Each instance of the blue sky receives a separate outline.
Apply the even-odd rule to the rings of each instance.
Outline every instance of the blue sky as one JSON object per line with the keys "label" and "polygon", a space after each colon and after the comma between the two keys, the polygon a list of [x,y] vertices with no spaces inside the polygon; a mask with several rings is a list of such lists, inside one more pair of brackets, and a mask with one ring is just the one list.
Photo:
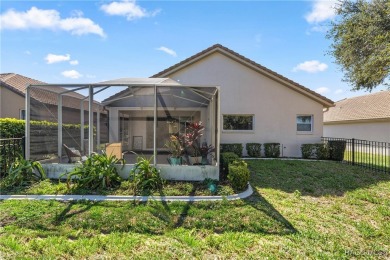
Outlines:
{"label": "blue sky", "polygon": [[[219,43],[262,65],[335,101],[348,97],[366,94],[366,91],[351,92],[348,84],[342,81],[343,75],[331,56],[326,54],[329,49],[330,41],[325,38],[327,26],[334,17],[333,1],[129,1],[1,1],[0,18],[1,47],[0,73],[13,72],[49,83],[73,83],[98,82],[106,80],[127,77],[148,77],[177,63],[212,45]],[[380,86],[374,92],[385,88]]]}

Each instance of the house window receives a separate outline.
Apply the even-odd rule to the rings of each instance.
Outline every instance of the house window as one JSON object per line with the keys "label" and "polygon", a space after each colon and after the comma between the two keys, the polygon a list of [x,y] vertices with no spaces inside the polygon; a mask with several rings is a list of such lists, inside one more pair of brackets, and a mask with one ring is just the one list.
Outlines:
{"label": "house window", "polygon": [[297,131],[300,132],[312,132],[313,126],[313,116],[311,115],[298,115],[296,119],[297,127]]}
{"label": "house window", "polygon": [[20,112],[20,118],[21,120],[25,120],[25,111],[26,113],[25,109],[21,109]]}
{"label": "house window", "polygon": [[223,115],[223,130],[244,130],[248,131],[253,130],[254,115]]}

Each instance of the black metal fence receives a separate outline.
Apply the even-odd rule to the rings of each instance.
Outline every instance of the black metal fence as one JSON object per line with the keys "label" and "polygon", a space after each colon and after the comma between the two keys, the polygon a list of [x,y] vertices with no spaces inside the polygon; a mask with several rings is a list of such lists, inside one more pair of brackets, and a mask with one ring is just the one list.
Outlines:
{"label": "black metal fence", "polygon": [[0,139],[0,177],[3,177],[12,163],[20,156],[26,157],[24,156],[25,146],[25,139],[24,137],[22,138],[14,138]]}
{"label": "black metal fence", "polygon": [[373,170],[378,171],[382,171],[390,173],[390,143],[355,139],[354,138],[350,139],[340,138],[322,137],[322,142],[327,143],[334,141],[341,141],[346,143],[345,149],[344,151],[343,162],[353,165],[357,165],[362,167],[366,167]]}

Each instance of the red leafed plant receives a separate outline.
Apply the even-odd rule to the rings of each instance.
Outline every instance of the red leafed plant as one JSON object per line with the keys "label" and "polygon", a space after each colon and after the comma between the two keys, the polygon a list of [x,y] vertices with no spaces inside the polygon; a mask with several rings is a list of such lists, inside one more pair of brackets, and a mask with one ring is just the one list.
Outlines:
{"label": "red leafed plant", "polygon": [[203,132],[205,127],[203,126],[201,121],[197,122],[194,122],[190,123],[187,127],[187,132],[185,136],[185,144],[188,152],[190,156],[201,156],[200,143],[199,139],[203,136]]}

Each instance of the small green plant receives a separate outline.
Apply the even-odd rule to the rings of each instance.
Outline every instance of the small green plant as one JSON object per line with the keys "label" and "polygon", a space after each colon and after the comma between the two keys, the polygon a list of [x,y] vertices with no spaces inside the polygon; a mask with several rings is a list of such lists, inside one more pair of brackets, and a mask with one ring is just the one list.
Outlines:
{"label": "small green plant", "polygon": [[235,190],[240,191],[244,190],[247,186],[249,180],[250,174],[250,172],[247,166],[247,163],[241,160],[237,161],[232,162],[234,163],[229,164],[229,168],[228,179],[231,183],[232,186]]}
{"label": "small green plant", "polygon": [[123,169],[125,163],[124,159],[118,159],[114,156],[109,156],[104,153],[102,154],[93,154],[85,161],[79,166],[75,167],[73,171],[67,174],[68,179],[68,189],[70,186],[70,182],[73,181],[76,183],[78,188],[90,188],[94,189],[99,188],[106,188],[113,187],[120,184],[121,178],[118,173],[117,169],[115,165],[117,164],[121,164]]}
{"label": "small green plant", "polygon": [[8,175],[4,178],[3,185],[8,186],[18,186],[30,184],[39,180],[46,179],[46,175],[42,166],[38,161],[27,160],[22,157],[18,157],[16,161],[12,163],[8,171]]}
{"label": "small green plant", "polygon": [[232,152],[223,152],[225,153],[221,153],[220,160],[220,177],[223,181],[227,177],[229,168],[228,169],[229,164],[236,160],[240,160],[239,156]]}
{"label": "small green plant", "polygon": [[153,191],[162,189],[163,185],[163,180],[160,176],[159,171],[151,162],[152,158],[148,159],[139,155],[137,158],[137,162],[134,166],[130,173],[132,177],[134,185],[134,193],[136,194],[140,192],[144,194],[149,194]]}
{"label": "small green plant", "polygon": [[250,157],[254,157],[256,158],[261,156],[261,144],[259,143],[247,143],[246,145],[246,149],[248,154]]}
{"label": "small green plant", "polygon": [[264,143],[264,147],[265,157],[270,158],[278,158],[280,155],[280,143]]}

